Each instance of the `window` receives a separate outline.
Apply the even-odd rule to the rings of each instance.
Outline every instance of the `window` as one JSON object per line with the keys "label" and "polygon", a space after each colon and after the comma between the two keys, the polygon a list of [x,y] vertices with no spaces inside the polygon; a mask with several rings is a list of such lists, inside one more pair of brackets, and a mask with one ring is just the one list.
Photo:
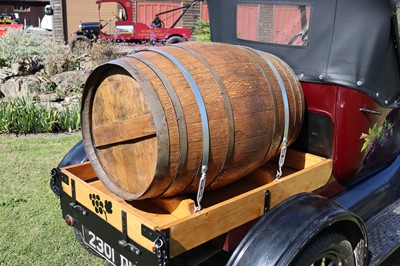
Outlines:
{"label": "window", "polygon": [[302,5],[282,5],[260,4],[237,4],[237,38],[247,40],[299,46],[306,46],[308,43],[308,38],[310,14],[311,9],[310,6]]}
{"label": "window", "polygon": [[13,8],[13,12],[30,12],[30,7],[28,6],[14,6]]}
{"label": "window", "polygon": [[121,21],[123,21],[127,20],[127,16],[125,8],[119,3],[113,2],[104,2],[106,3],[101,3],[101,5],[99,5],[99,13],[100,21],[103,33],[108,35],[112,35],[114,34],[116,29],[115,26],[116,22]]}

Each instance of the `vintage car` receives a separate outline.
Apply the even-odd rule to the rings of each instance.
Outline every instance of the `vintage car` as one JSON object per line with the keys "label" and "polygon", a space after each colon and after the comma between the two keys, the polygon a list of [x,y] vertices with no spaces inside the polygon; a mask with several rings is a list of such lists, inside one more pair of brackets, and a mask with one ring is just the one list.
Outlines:
{"label": "vintage car", "polygon": [[[113,265],[195,265],[207,261],[216,254],[228,265],[379,265],[400,245],[400,212],[400,95],[398,1],[386,0],[235,0],[208,0],[212,43],[204,44],[193,42],[157,48],[146,48],[133,55],[110,62],[95,70],[86,83],[82,106],[82,141],[75,146],[52,172],[51,187],[61,200],[62,215],[68,225],[73,226],[78,239],[86,249],[106,259]],[[186,171],[195,175],[177,194],[171,192],[171,187]],[[171,182],[165,175],[158,177],[159,169],[170,169],[168,163],[183,169]],[[278,147],[267,164],[259,154],[273,146]],[[148,173],[156,184],[142,188],[141,182]],[[167,156],[167,162],[155,170],[151,166],[161,162],[161,155]],[[277,145],[265,142],[264,134],[278,141]],[[232,182],[220,181],[228,174],[234,177]],[[134,111],[142,114],[130,116],[124,115]],[[210,93],[213,87],[218,87],[220,92]],[[223,108],[215,111],[221,102],[225,104]],[[173,137],[173,128],[180,132]]]}

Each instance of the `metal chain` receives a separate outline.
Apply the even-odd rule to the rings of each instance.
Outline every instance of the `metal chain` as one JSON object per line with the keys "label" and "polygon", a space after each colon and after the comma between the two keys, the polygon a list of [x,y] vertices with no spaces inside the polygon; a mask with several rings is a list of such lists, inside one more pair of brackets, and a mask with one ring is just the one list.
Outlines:
{"label": "metal chain", "polygon": [[167,257],[166,252],[164,248],[161,248],[164,246],[164,242],[161,237],[160,235],[154,242],[154,245],[156,250],[156,254],[159,266],[166,266],[167,264]]}
{"label": "metal chain", "polygon": [[201,177],[199,183],[199,185],[197,195],[197,204],[195,207],[195,212],[197,212],[201,210],[201,203],[203,196],[205,188],[206,179],[206,175],[207,169],[208,169],[206,165],[204,165],[202,166]]}
{"label": "metal chain", "polygon": [[280,178],[282,175],[282,170],[285,160],[287,148],[287,141],[285,137],[283,140],[283,141],[280,153],[279,160],[279,165],[276,176],[276,179],[280,179]]}

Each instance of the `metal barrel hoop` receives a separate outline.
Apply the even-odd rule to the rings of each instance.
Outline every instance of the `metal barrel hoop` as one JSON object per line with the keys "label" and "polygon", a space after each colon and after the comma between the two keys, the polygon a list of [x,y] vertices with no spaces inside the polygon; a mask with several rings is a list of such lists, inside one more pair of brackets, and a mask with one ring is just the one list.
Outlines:
{"label": "metal barrel hoop", "polygon": [[224,161],[219,171],[222,172],[230,162],[233,156],[234,145],[235,139],[235,132],[234,117],[231,102],[227,91],[221,77],[215,69],[203,55],[191,48],[187,46],[180,44],[174,44],[174,47],[178,47],[185,50],[189,52],[201,62],[208,70],[212,76],[218,87],[222,96],[225,108],[227,120],[228,128],[228,132],[227,149]]}
{"label": "metal barrel hoop", "polygon": [[157,49],[151,48],[145,48],[139,51],[149,51],[157,53],[163,56],[168,59],[175,64],[185,77],[189,84],[195,97],[197,103],[199,108],[202,126],[203,144],[202,158],[201,177],[199,182],[199,186],[197,194],[197,205],[195,209],[196,213],[201,210],[200,200],[201,201],[204,191],[204,184],[202,187],[202,183],[206,184],[205,183],[206,177],[206,172],[208,168],[208,164],[210,147],[210,137],[208,117],[206,108],[204,100],[198,87],[195,81],[190,73],[180,61],[170,54],[165,51]]}
{"label": "metal barrel hoop", "polygon": [[[97,82],[93,80],[93,75],[97,75],[94,77],[100,77],[107,71],[117,66],[126,72],[138,82],[144,90],[143,92],[152,104],[151,109],[161,115],[159,120],[155,121],[155,126],[160,135],[158,152],[169,159],[169,139],[165,137],[167,134],[166,130],[167,126],[167,122],[165,117],[161,111],[162,107],[159,101],[158,96],[154,88],[146,76],[140,69],[134,68],[124,60],[116,59],[105,64],[97,68],[88,79],[87,84],[91,89],[86,89],[86,95],[84,95],[85,102],[83,102],[82,121],[87,122],[83,124],[91,124],[89,113],[92,110],[88,110],[88,102],[93,100],[97,89],[95,86]],[[135,200],[136,198],[129,191],[110,181],[107,177],[106,171],[101,167],[101,163],[96,156],[96,154],[89,126],[82,129],[82,134],[87,140],[85,144],[85,150],[90,160],[93,167],[96,171],[97,175],[109,190],[127,200]],[[156,171],[155,176],[158,181],[162,182],[162,176],[164,176],[167,171],[168,163],[160,163],[159,161]]]}
{"label": "metal barrel hoop", "polygon": [[[267,84],[268,84],[268,88],[274,103],[274,113],[276,119],[278,116],[277,104],[277,99],[266,71],[263,67],[261,63],[256,58],[251,55],[251,50],[247,49],[248,47],[238,45],[237,47],[238,47],[247,54],[251,56],[254,63],[258,66],[264,77]],[[271,154],[270,153],[273,147],[273,140],[277,131],[276,124],[275,122],[274,124],[271,137],[272,139],[266,153],[262,162],[263,163],[265,163],[267,159],[267,156]]]}
{"label": "metal barrel hoop", "polygon": [[277,172],[276,179],[279,179],[282,175],[282,168],[285,160],[287,147],[288,137],[289,126],[290,110],[288,97],[286,89],[283,81],[278,71],[274,65],[263,53],[259,51],[249,47],[244,47],[252,51],[262,58],[268,65],[270,67],[274,74],[277,79],[280,88],[282,93],[284,106],[284,132],[281,146],[280,150],[279,163],[279,167]]}
{"label": "metal barrel hoop", "polygon": [[[179,138],[180,148],[180,155],[179,160],[178,171],[175,176],[172,177],[173,179],[170,185],[177,179],[181,177],[183,170],[182,170],[187,159],[188,149],[187,132],[186,125],[186,121],[182,107],[180,103],[179,98],[171,83],[166,76],[156,64],[152,62],[148,59],[136,53],[132,55],[128,55],[128,57],[133,58],[141,62],[150,68],[153,72],[160,80],[167,92],[170,98],[176,115],[176,119],[178,127]],[[168,191],[169,187],[163,192]]]}

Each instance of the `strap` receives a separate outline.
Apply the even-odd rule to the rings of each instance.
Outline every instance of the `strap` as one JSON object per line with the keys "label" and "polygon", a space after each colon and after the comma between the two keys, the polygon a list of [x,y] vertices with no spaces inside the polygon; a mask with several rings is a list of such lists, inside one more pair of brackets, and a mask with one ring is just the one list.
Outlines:
{"label": "strap", "polygon": [[151,48],[145,48],[137,52],[144,51],[151,51],[159,54],[170,60],[171,62],[175,64],[185,77],[189,84],[194,94],[199,108],[201,120],[202,127],[203,141],[202,162],[201,171],[201,175],[197,199],[201,199],[197,201],[196,211],[199,211],[201,208],[200,203],[204,190],[204,186],[200,185],[204,182],[205,183],[206,176],[206,172],[208,167],[209,154],[210,148],[210,141],[209,126],[207,112],[205,104],[203,98],[197,85],[189,71],[185,68],[183,64],[173,56],[165,51],[157,49]]}
{"label": "strap", "polygon": [[218,73],[215,69],[208,61],[204,56],[193,49],[187,46],[180,44],[174,44],[174,47],[178,47],[185,50],[189,52],[201,62],[207,69],[214,79],[219,89],[222,96],[224,102],[227,120],[228,126],[228,132],[227,149],[224,161],[220,169],[220,172],[224,172],[223,171],[231,160],[233,156],[235,137],[235,129],[233,113],[232,107],[228,93],[222,80]]}
{"label": "strap", "polygon": [[277,79],[280,88],[282,93],[284,106],[284,132],[282,141],[281,146],[281,150],[279,160],[279,168],[277,172],[276,179],[279,179],[282,175],[282,169],[285,159],[287,147],[288,137],[289,126],[290,110],[288,96],[284,83],[278,71],[275,66],[262,52],[249,47],[244,47],[252,51],[262,58],[268,65],[270,67],[274,74]]}
{"label": "strap", "polygon": [[[182,106],[179,99],[178,95],[175,90],[168,78],[155,63],[145,57],[137,54],[127,56],[135,59],[149,67],[160,80],[163,85],[169,96],[174,109],[176,115],[176,119],[178,127],[179,139],[180,154],[178,168],[177,172],[172,181],[170,185],[181,177],[183,171],[184,165],[187,159],[188,149],[187,131],[186,126],[186,122]],[[165,193],[170,188],[166,188]]]}

